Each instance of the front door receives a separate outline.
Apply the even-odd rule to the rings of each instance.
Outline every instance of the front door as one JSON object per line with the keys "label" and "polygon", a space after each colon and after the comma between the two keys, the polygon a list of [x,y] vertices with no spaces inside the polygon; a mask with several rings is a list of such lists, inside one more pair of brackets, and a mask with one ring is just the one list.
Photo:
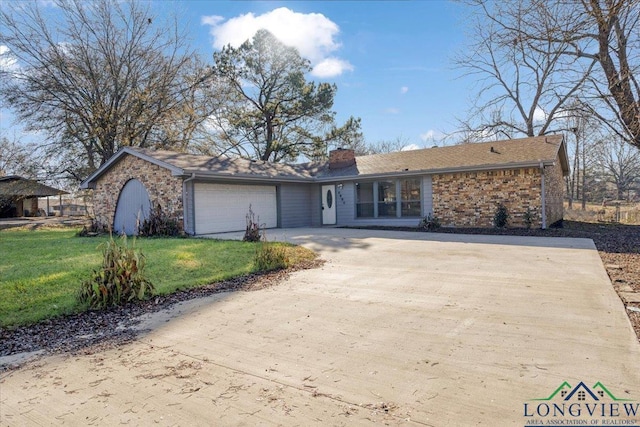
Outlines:
{"label": "front door", "polygon": [[335,192],[336,186],[334,185],[322,185],[322,225],[336,225],[336,196]]}

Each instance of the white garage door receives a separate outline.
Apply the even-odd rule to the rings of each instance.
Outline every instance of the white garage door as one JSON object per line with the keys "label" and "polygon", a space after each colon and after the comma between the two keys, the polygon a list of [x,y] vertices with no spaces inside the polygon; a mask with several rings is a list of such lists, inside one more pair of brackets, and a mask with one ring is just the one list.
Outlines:
{"label": "white garage door", "polygon": [[277,227],[277,213],[276,186],[218,184],[196,183],[194,191],[195,211],[195,234],[203,234],[245,230],[246,224],[246,218],[250,204],[252,210],[259,219],[259,223],[266,228],[272,228]]}

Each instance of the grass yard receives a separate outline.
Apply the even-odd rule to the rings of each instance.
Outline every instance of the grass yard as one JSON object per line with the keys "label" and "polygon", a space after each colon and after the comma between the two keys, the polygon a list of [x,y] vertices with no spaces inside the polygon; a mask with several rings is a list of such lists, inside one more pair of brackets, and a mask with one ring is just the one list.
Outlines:
{"label": "grass yard", "polygon": [[[102,255],[99,246],[108,237],[75,237],[76,229],[47,229],[34,231],[18,230],[0,230],[0,327],[5,328],[33,323],[56,316],[78,312],[84,309],[76,303],[76,294],[83,280],[89,278],[90,272],[101,265]],[[195,287],[255,272],[254,259],[257,244],[235,241],[220,241],[205,239],[154,238],[135,240],[135,247],[141,249],[146,258],[146,275],[155,286],[157,294],[165,294],[188,288]],[[315,255],[310,251],[301,247],[287,246],[289,265],[302,261],[313,259]]]}

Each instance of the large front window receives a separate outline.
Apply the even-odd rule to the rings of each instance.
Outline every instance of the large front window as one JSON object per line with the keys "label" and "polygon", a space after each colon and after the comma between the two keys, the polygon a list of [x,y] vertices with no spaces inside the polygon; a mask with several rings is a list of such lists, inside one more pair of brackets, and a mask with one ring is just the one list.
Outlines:
{"label": "large front window", "polygon": [[403,217],[408,216],[421,216],[421,201],[420,180],[415,179],[400,180],[401,206],[401,214]]}
{"label": "large front window", "polygon": [[421,198],[421,184],[420,179],[402,179],[398,180],[390,180],[371,182],[356,183],[356,218],[387,218],[410,217],[420,217],[422,213]]}
{"label": "large front window", "polygon": [[374,217],[373,182],[367,183],[356,183],[356,213],[357,217],[362,218],[370,218]]}
{"label": "large front window", "polygon": [[396,186],[395,181],[380,181],[378,184],[377,200],[378,204],[378,217],[396,217],[397,208],[396,207]]}

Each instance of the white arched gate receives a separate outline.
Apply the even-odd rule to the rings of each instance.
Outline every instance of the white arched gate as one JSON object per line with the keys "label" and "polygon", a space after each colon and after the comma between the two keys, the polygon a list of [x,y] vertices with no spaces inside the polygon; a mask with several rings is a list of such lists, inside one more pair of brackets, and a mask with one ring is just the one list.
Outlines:
{"label": "white arched gate", "polygon": [[151,205],[149,195],[143,183],[136,179],[131,179],[125,184],[120,193],[116,207],[113,228],[114,232],[118,234],[136,235],[140,224],[149,217]]}

